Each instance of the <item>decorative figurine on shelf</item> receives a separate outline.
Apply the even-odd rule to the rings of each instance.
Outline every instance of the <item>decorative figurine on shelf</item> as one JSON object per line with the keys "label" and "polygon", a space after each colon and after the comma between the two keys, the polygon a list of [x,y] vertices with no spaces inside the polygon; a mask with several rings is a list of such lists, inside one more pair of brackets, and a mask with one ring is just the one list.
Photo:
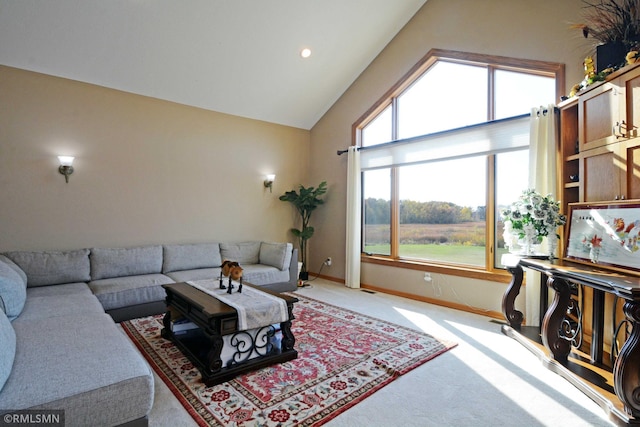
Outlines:
{"label": "decorative figurine on shelf", "polygon": [[586,57],[583,63],[584,67],[585,78],[588,79],[592,79],[595,75],[596,73],[595,66],[592,56],[587,56],[589,57]]}
{"label": "decorative figurine on shelf", "polygon": [[582,83],[578,83],[580,84],[574,84],[576,85],[572,86],[571,90],[569,94],[569,97],[574,97],[583,87]]}
{"label": "decorative figurine on shelf", "polygon": [[[238,292],[242,292],[242,286],[243,269],[238,263],[233,261],[225,260],[220,267],[222,267],[220,276],[219,281],[219,285],[220,289],[227,289],[227,293],[231,294],[234,287],[231,280],[235,280],[239,282]],[[223,276],[228,278],[228,284],[226,287],[223,283]]]}

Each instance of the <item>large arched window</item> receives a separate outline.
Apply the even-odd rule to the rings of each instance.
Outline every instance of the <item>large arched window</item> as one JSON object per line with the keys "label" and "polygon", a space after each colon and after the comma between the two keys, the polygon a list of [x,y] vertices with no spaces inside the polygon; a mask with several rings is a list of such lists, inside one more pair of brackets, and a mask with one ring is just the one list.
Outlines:
{"label": "large arched window", "polygon": [[498,209],[516,199],[527,186],[529,114],[532,107],[556,103],[564,90],[564,68],[561,64],[438,50],[433,50],[365,114],[354,125],[355,144],[363,148],[362,202],[363,208],[363,261],[411,265],[429,265],[459,274],[477,276],[478,271],[497,272],[502,245]]}

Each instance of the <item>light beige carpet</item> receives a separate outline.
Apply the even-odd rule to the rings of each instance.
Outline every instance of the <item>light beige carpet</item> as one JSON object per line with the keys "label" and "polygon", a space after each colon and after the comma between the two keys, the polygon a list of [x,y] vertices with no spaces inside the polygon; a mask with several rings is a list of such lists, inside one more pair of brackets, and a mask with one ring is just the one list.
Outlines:
{"label": "light beige carpet", "polygon": [[[227,382],[208,387],[203,383],[201,373],[178,348],[159,334],[163,327],[162,314],[121,322],[122,327],[150,364],[199,425],[206,426],[248,425],[278,427],[283,425],[320,426],[382,389],[396,379],[449,350],[455,343],[442,341],[428,334],[349,310],[298,294],[299,301],[293,307],[294,320],[291,327],[298,355],[296,359],[247,372]],[[241,339],[242,344],[248,344],[247,339]]]}
{"label": "light beige carpet", "polygon": [[[546,369],[536,357],[516,342],[500,333],[500,325],[490,318],[379,293],[371,293],[346,288],[339,284],[318,279],[310,283],[312,287],[299,289],[297,293],[459,343],[457,347],[404,375],[324,425],[331,427],[405,426],[409,427],[446,426],[556,426],[560,427],[589,426],[612,426],[598,406],[564,379]],[[150,426],[195,426],[195,422],[160,379],[156,377],[155,401],[150,417]]]}

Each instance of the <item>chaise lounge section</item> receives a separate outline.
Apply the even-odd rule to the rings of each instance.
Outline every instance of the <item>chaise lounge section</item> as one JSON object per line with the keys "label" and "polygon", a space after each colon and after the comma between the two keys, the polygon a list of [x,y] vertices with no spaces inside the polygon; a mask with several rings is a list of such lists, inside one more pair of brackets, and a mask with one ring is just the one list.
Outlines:
{"label": "chaise lounge section", "polygon": [[153,373],[146,362],[115,323],[130,318],[163,313],[166,309],[162,284],[219,277],[222,260],[227,259],[238,261],[244,270],[244,280],[274,291],[291,291],[297,289],[297,252],[290,243],[245,242],[241,243],[207,243],[139,246],[130,248],[97,248],[68,251],[23,252],[8,252],[0,255],[0,414],[22,409],[64,409],[66,426],[101,425],[147,425],[154,394]]}

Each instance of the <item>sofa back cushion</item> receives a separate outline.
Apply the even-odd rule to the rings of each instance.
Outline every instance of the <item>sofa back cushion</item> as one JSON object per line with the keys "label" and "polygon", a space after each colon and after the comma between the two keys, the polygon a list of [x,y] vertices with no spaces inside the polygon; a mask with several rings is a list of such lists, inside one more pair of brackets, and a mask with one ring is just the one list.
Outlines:
{"label": "sofa back cushion", "polygon": [[240,243],[220,243],[220,247],[222,260],[228,260],[237,262],[240,264],[258,264],[259,262],[260,242],[244,242]]}
{"label": "sofa back cushion", "polygon": [[167,245],[163,246],[163,264],[162,271],[163,273],[204,268],[220,267],[222,263],[220,251],[220,247],[218,243],[203,243],[201,244],[185,244]]}
{"label": "sofa back cushion", "polygon": [[81,250],[61,251],[50,251],[34,252],[28,251],[8,252],[4,254],[26,273],[27,279],[27,287],[33,287],[78,282],[86,282],[90,281],[89,249],[79,249]]}
{"label": "sofa back cushion", "polygon": [[158,245],[127,248],[92,248],[90,256],[91,274],[91,279],[94,280],[127,276],[161,273],[163,255],[162,246]]}
{"label": "sofa back cushion", "polygon": [[0,343],[2,343],[0,346],[0,393],[7,380],[11,372],[16,351],[16,336],[12,325],[4,312],[0,309]]}
{"label": "sofa back cushion", "polygon": [[26,291],[27,285],[26,278],[16,271],[17,266],[6,257],[0,256],[0,308],[9,320],[13,320],[22,312],[26,299]]}
{"label": "sofa back cushion", "polygon": [[259,257],[259,263],[275,267],[282,271],[288,269],[291,261],[293,247],[291,243],[276,243],[262,242],[260,246]]}

